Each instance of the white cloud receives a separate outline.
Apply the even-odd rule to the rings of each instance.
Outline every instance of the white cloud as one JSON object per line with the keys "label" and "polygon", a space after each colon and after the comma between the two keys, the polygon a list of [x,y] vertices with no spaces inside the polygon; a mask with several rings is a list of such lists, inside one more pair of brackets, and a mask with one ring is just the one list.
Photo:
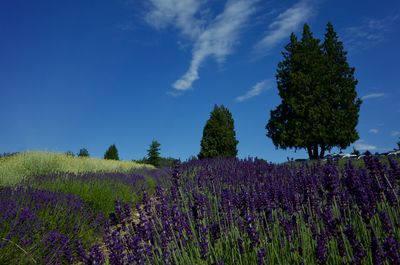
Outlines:
{"label": "white cloud", "polygon": [[370,94],[364,95],[364,96],[360,98],[363,100],[368,100],[366,99],[377,98],[382,97],[386,94],[382,93],[372,93]]}
{"label": "white cloud", "polygon": [[194,81],[199,80],[199,69],[205,60],[209,57],[213,57],[220,63],[224,61],[227,55],[231,54],[238,40],[241,30],[245,25],[250,16],[255,10],[254,4],[260,0],[227,0],[223,11],[218,16],[213,16],[204,5],[211,0],[149,0],[147,12],[145,18],[147,23],[160,30],[171,26],[175,28],[193,44],[192,57],[189,68],[184,75],[173,84],[173,88],[177,91],[182,92],[191,88]]}
{"label": "white cloud", "polygon": [[395,136],[396,136],[400,135],[400,132],[398,131],[391,131],[390,135],[394,137]]}
{"label": "white cloud", "polygon": [[272,86],[272,81],[271,79],[268,79],[261,81],[256,84],[243,95],[236,98],[236,101],[242,102],[251,98],[259,95],[264,91],[271,88]]}
{"label": "white cloud", "polygon": [[287,39],[291,32],[298,30],[299,26],[304,23],[312,16],[313,12],[313,7],[315,4],[310,1],[302,0],[283,12],[279,14],[273,22],[268,26],[268,30],[263,38],[256,44],[255,48],[255,52],[258,54],[264,53],[269,50],[283,39]]}
{"label": "white cloud", "polygon": [[169,26],[173,26],[180,30],[183,35],[192,39],[195,39],[200,33],[202,25],[202,21],[201,18],[196,18],[196,14],[198,13],[200,9],[207,1],[200,0],[149,0],[148,7],[148,11],[145,18],[148,23],[154,27],[158,29],[163,29]]}
{"label": "white cloud", "polygon": [[378,134],[379,133],[379,129],[378,129],[372,128],[374,129],[370,129],[369,132],[371,133]]}
{"label": "white cloud", "polygon": [[355,149],[363,151],[366,150],[372,151],[370,150],[375,150],[378,148],[375,146],[370,144],[364,143],[364,141],[362,140],[360,140],[354,144]]}
{"label": "white cloud", "polygon": [[223,62],[226,56],[232,53],[235,45],[237,44],[239,35],[241,30],[245,25],[250,16],[255,10],[254,5],[255,1],[249,0],[231,0],[226,3],[224,11],[215,18],[205,30],[203,30],[195,42],[190,66],[186,73],[172,85],[177,91],[184,91],[190,89],[194,81],[199,80],[199,69],[205,59],[211,56],[215,58],[219,62]]}

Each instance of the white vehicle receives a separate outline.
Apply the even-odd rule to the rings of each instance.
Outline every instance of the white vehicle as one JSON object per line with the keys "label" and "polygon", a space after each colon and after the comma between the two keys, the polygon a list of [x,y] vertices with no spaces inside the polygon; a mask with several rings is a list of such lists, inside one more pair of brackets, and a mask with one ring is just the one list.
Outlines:
{"label": "white vehicle", "polygon": [[341,158],[341,159],[346,158],[351,158],[349,159],[353,158],[357,158],[357,155],[353,154],[339,154]]}
{"label": "white vehicle", "polygon": [[390,152],[386,155],[391,156],[400,156],[400,150],[396,150],[394,151]]}

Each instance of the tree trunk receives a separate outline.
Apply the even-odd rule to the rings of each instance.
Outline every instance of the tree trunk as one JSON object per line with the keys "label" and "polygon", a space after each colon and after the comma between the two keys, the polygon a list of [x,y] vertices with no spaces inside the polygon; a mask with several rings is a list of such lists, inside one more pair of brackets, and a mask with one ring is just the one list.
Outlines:
{"label": "tree trunk", "polygon": [[318,144],[315,144],[313,148],[314,149],[313,152],[313,159],[316,160],[320,157],[318,155],[319,153],[318,148]]}
{"label": "tree trunk", "polygon": [[324,156],[325,153],[326,147],[323,143],[321,146],[320,156],[319,156],[321,160],[322,158],[323,160]]}
{"label": "tree trunk", "polygon": [[307,145],[307,149],[309,157],[310,160],[314,158],[313,157],[312,148],[310,144],[308,147]]}

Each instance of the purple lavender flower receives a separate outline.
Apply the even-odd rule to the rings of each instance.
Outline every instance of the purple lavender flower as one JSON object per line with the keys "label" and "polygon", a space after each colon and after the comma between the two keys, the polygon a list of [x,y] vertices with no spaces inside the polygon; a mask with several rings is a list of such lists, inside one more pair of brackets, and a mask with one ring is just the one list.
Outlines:
{"label": "purple lavender flower", "polygon": [[374,231],[371,231],[371,244],[372,256],[373,264],[376,265],[383,265],[383,259],[384,257],[383,252],[378,240],[375,235]]}
{"label": "purple lavender flower", "polygon": [[327,241],[327,237],[325,233],[323,232],[321,232],[317,237],[317,244],[316,248],[315,253],[317,260],[318,264],[326,264],[328,258]]}
{"label": "purple lavender flower", "polygon": [[120,233],[116,230],[113,231],[109,230],[105,238],[105,243],[109,251],[109,261],[111,265],[121,265],[125,264],[126,256],[125,252],[124,251],[124,247],[123,242],[121,238]]}
{"label": "purple lavender flower", "polygon": [[346,166],[345,173],[345,183],[351,195],[352,195],[361,211],[361,215],[366,223],[369,223],[370,218],[375,214],[376,208],[376,197],[371,187],[372,184],[370,184],[371,179],[367,175],[365,170],[363,170],[358,174],[356,170],[351,163],[350,161]]}
{"label": "purple lavender flower", "polygon": [[77,239],[79,240],[76,240],[75,247],[76,253],[78,257],[78,261],[80,261],[84,264],[88,264],[88,260],[89,260],[83,245],[81,239]]}
{"label": "purple lavender flower", "polygon": [[347,225],[344,231],[344,232],[348,239],[352,248],[353,252],[353,258],[352,263],[357,264],[362,264],[363,260],[367,255],[366,251],[365,250],[361,244],[357,239],[353,229],[351,225]]}
{"label": "purple lavender flower", "polygon": [[259,235],[256,228],[255,223],[254,217],[249,213],[247,213],[246,216],[246,230],[249,237],[251,241],[251,246],[253,247],[257,246],[260,242]]}
{"label": "purple lavender flower", "polygon": [[91,247],[89,253],[88,263],[85,263],[85,265],[101,265],[105,264],[105,259],[104,255],[99,246],[99,245],[96,244]]}
{"label": "purple lavender flower", "polygon": [[208,230],[206,226],[206,225],[203,224],[198,222],[197,227],[199,234],[199,241],[200,253],[201,257],[203,260],[207,260],[209,256],[209,249]]}
{"label": "purple lavender flower", "polygon": [[211,237],[212,241],[214,242],[219,239],[221,235],[221,231],[220,226],[218,223],[214,223],[210,225]]}
{"label": "purple lavender flower", "polygon": [[55,264],[60,263],[64,260],[69,261],[67,262],[72,263],[73,259],[72,252],[70,246],[70,240],[68,236],[62,234],[57,231],[51,231],[44,237],[44,246],[46,250],[46,253],[44,258],[45,264]]}
{"label": "purple lavender flower", "polygon": [[346,251],[344,241],[342,237],[341,236],[337,239],[337,243],[339,255],[343,257],[346,256]]}
{"label": "purple lavender flower", "polygon": [[129,249],[128,262],[130,264],[143,264],[145,263],[144,250],[142,245],[142,241],[139,235],[132,235],[129,239],[128,245]]}
{"label": "purple lavender flower", "polygon": [[388,234],[392,234],[393,232],[392,222],[391,221],[387,212],[383,211],[381,211],[380,213],[379,211],[379,216],[382,226],[383,230]]}
{"label": "purple lavender flower", "polygon": [[243,241],[240,237],[238,240],[237,238],[237,243],[238,249],[240,254],[243,254],[244,252],[244,246]]}
{"label": "purple lavender flower", "polygon": [[20,212],[18,218],[14,224],[12,225],[9,233],[6,237],[7,239],[18,238],[19,242],[23,247],[30,245],[33,241],[33,236],[39,229],[42,225],[41,222],[35,213],[31,209],[27,208],[23,208]]}
{"label": "purple lavender flower", "polygon": [[334,218],[332,211],[332,209],[330,206],[326,206],[322,213],[320,213],[320,214],[325,225],[326,231],[328,237],[335,236],[337,233],[337,228],[338,220]]}
{"label": "purple lavender flower", "polygon": [[393,184],[400,185],[400,168],[399,164],[395,159],[389,158],[389,162],[391,170],[390,174],[391,178]]}
{"label": "purple lavender flower", "polygon": [[387,261],[390,263],[388,264],[399,265],[400,263],[400,245],[398,241],[392,236],[390,234],[390,236],[386,238],[383,244],[383,247]]}
{"label": "purple lavender flower", "polygon": [[115,201],[115,216],[117,220],[118,223],[124,224],[125,221],[127,217],[125,211],[125,209],[123,207],[123,203],[118,199],[116,200]]}
{"label": "purple lavender flower", "polygon": [[262,265],[266,264],[265,262],[266,252],[265,248],[262,248],[258,250],[257,257],[257,263],[258,265]]}
{"label": "purple lavender flower", "polygon": [[172,175],[173,183],[175,187],[179,187],[180,185],[180,170],[181,164],[180,160],[175,160],[174,167]]}
{"label": "purple lavender flower", "polygon": [[333,197],[337,194],[339,187],[339,182],[338,173],[336,168],[333,164],[329,164],[324,167],[324,171],[323,184],[326,191],[328,191],[328,204],[331,204],[332,202]]}
{"label": "purple lavender flower", "polygon": [[295,215],[291,215],[293,216],[289,219],[285,218],[284,217],[280,218],[280,223],[283,228],[284,228],[286,236],[289,241],[291,241],[293,234],[296,229],[297,225],[296,221],[296,217]]}

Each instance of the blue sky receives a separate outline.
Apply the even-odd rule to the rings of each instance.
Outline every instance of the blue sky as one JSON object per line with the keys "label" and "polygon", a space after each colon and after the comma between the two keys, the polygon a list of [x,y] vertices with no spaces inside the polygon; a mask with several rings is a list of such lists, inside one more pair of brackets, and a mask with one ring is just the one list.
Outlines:
{"label": "blue sky", "polygon": [[275,79],[276,65],[281,59],[281,52],[291,32],[299,33],[304,23],[309,23],[315,36],[322,39],[327,21],[331,21],[348,51],[349,64],[356,67],[357,89],[359,96],[364,99],[361,109],[358,128],[360,139],[353,146],[359,149],[380,152],[393,149],[400,135],[400,55],[398,47],[400,40],[400,2],[396,0],[382,1],[334,1],[302,0],[298,1],[216,0],[114,0],[26,1],[0,1],[0,152],[31,150],[76,151],[85,146],[93,156],[101,157],[109,145],[115,143],[123,159],[136,159],[144,157],[152,138],[161,142],[162,155],[183,158],[198,154],[203,127],[214,104],[223,104],[230,109],[234,117],[240,157],[257,156],[276,162],[284,161],[288,157],[306,157],[305,151],[277,150],[266,136],[265,125],[269,118],[269,112],[279,104]]}

